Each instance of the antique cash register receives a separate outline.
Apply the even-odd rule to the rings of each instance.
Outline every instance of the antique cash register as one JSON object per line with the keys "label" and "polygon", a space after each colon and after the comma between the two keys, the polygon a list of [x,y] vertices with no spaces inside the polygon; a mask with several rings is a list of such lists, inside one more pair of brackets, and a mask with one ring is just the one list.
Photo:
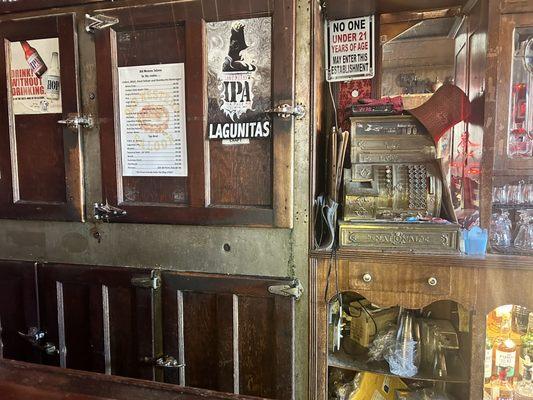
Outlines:
{"label": "antique cash register", "polygon": [[388,115],[390,116],[354,117],[350,118],[350,148],[351,168],[344,171],[343,218],[339,225],[340,247],[370,250],[395,250],[415,252],[450,253],[457,252],[459,245],[459,226],[440,218],[442,215],[444,186],[440,167],[436,155],[436,148],[434,140],[421,123],[411,115]]}

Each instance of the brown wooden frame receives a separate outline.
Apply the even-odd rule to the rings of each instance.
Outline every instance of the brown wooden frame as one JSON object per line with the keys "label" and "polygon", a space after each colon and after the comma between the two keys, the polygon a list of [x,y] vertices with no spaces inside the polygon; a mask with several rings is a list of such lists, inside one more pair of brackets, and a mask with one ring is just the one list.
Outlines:
{"label": "brown wooden frame", "polygon": [[55,367],[37,365],[7,360],[0,360],[0,391],[7,383],[17,397],[9,397],[10,399],[55,400],[61,399],[82,400],[108,400],[110,395],[117,400],[194,400],[209,399],[254,400],[258,397],[238,395],[185,387],[154,382],[142,381],[135,379],[104,375],[81,371],[60,369]]}
{"label": "brown wooden frame", "polygon": [[[79,132],[75,133],[66,128],[61,129],[58,125],[57,131],[63,133],[65,184],[64,182],[65,202],[45,202],[19,201],[15,199],[12,171],[12,151],[10,137],[15,135],[14,131],[14,124],[15,116],[10,115],[8,103],[8,95],[0,97],[0,126],[7,127],[0,136],[0,169],[2,176],[0,183],[0,202],[1,208],[0,217],[5,218],[79,221],[83,218],[82,173]],[[63,116],[78,112],[79,107],[78,84],[77,37],[74,22],[74,14],[65,14],[57,16],[2,22],[0,26],[0,38],[3,42],[0,48],[0,71],[5,71],[7,66],[6,57],[6,47],[4,40],[14,41],[28,39],[39,39],[53,37],[59,37],[59,44],[61,57],[62,99]],[[0,93],[7,94],[9,89],[7,79],[2,79],[0,83]]]}
{"label": "brown wooden frame", "polygon": [[[108,15],[118,17],[121,23],[109,30],[97,33],[96,40],[103,195],[104,199],[126,210],[129,214],[119,221],[124,222],[162,223],[208,225],[239,225],[292,227],[292,120],[273,119],[273,201],[272,208],[226,206],[209,206],[209,158],[208,143],[205,139],[207,107],[206,78],[206,61],[205,46],[205,22],[239,18],[273,15],[273,26],[279,27],[273,31],[272,54],[288,54],[287,57],[278,56],[273,59],[272,73],[275,78],[272,89],[273,103],[293,103],[294,83],[294,1],[266,0],[252,4],[236,1],[217,5],[217,0],[211,0],[212,6],[195,2],[175,3],[157,6],[144,7],[101,11]],[[117,107],[111,94],[116,86],[116,58],[115,31],[129,27],[132,13],[135,13],[135,26],[172,25],[177,23],[176,18],[185,23],[186,49],[186,78],[187,135],[189,171],[189,205],[156,205],[120,203],[118,188],[121,177],[117,175],[117,160],[116,133]],[[271,14],[274,9],[281,11]]]}
{"label": "brown wooden frame", "polygon": [[55,7],[70,6],[74,5],[91,3],[100,2],[106,0],[48,0],[44,1],[40,0],[18,0],[20,1],[9,3],[3,3],[0,10],[0,14],[4,14],[18,12],[37,10],[42,9]]}
{"label": "brown wooden frame", "polygon": [[[162,275],[164,353],[173,356],[186,366],[177,373],[169,371],[165,376],[165,381],[183,385],[191,385],[187,380],[191,376],[198,386],[225,392],[239,393],[277,399],[295,399],[294,354],[295,329],[294,324],[295,298],[271,294],[268,288],[273,285],[286,285],[291,280],[284,278],[266,278],[251,276],[228,276],[215,274],[171,272],[165,271]],[[214,334],[211,340],[197,333],[197,326]],[[214,305],[216,317],[209,313],[207,305]],[[267,360],[264,364],[260,363],[263,358]],[[214,348],[215,352],[208,352]]]}

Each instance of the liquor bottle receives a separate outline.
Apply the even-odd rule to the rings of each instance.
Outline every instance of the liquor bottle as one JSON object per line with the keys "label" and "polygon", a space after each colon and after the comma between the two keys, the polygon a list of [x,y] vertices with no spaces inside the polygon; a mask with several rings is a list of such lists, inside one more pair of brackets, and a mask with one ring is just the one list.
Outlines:
{"label": "liquor bottle", "polygon": [[59,55],[57,52],[53,52],[49,69],[44,77],[46,82],[44,82],[46,97],[51,100],[58,100],[60,97],[60,80],[59,59]]}
{"label": "liquor bottle", "polygon": [[517,347],[515,341],[512,340],[511,335],[511,317],[510,313],[507,313],[502,316],[502,324],[500,334],[494,342],[495,352],[495,366],[498,376],[501,377],[503,372],[506,380],[512,383],[515,373],[516,363]]}
{"label": "liquor bottle", "polygon": [[527,333],[521,337],[522,345],[520,355],[519,372],[521,376],[524,376],[525,372],[526,357],[529,357],[530,360],[533,360],[533,313],[530,313],[529,315]]}
{"label": "liquor bottle", "polygon": [[532,366],[528,356],[527,357],[527,362],[524,369],[524,380],[518,382],[515,388],[515,400],[533,400],[533,385]]}
{"label": "liquor bottle", "polygon": [[512,383],[507,379],[506,380],[505,371],[501,370],[497,379],[493,380],[491,389],[491,396],[492,400],[514,400],[514,391]]}
{"label": "liquor bottle", "polygon": [[486,340],[485,353],[484,376],[485,384],[490,383],[491,379],[493,375],[493,346],[491,342],[487,336]]}
{"label": "liquor bottle", "polygon": [[32,71],[39,78],[46,72],[48,68],[35,48],[31,47],[27,41],[20,41],[21,45],[24,51],[26,60]]}

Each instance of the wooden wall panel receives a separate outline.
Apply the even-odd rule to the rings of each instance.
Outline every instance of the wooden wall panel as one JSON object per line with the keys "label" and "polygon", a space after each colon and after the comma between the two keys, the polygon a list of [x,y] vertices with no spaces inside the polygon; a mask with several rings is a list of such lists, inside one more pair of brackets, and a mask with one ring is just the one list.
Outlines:
{"label": "wooden wall panel", "polygon": [[271,295],[268,291],[268,286],[283,284],[286,280],[221,275],[165,272],[163,276],[163,313],[164,353],[185,362],[185,368],[179,373],[166,373],[165,380],[172,383],[276,399],[289,399],[294,397],[294,299]]}
{"label": "wooden wall panel", "polygon": [[47,339],[58,346],[61,354],[45,358],[45,363],[70,368],[147,379],[154,379],[154,369],[150,364],[141,362],[144,357],[153,358],[154,343],[152,313],[152,298],[151,289],[134,287],[130,280],[135,277],[150,277],[150,271],[143,269],[47,264],[38,266],[39,294],[41,301],[40,311],[42,320],[42,328],[48,332]]}
{"label": "wooden wall panel", "polygon": [[30,327],[39,327],[38,312],[38,302],[36,294],[35,267],[33,263],[27,262],[1,261],[0,266],[0,358],[6,358],[24,361],[38,362],[41,354],[17,333],[19,332],[27,333]]}
{"label": "wooden wall panel", "polygon": [[15,2],[7,2],[9,3],[2,2],[0,6],[0,14],[17,12],[35,10],[56,7],[99,2],[104,0],[49,0],[45,1],[39,0],[19,0]]}

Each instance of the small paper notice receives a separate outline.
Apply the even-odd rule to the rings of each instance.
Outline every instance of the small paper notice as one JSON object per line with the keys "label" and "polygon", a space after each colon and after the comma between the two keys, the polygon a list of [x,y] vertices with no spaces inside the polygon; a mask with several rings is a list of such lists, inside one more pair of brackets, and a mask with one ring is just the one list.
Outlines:
{"label": "small paper notice", "polygon": [[118,68],[122,169],[122,176],[158,176],[181,177],[188,175],[187,166],[186,126],[185,107],[185,75],[183,62],[174,64],[159,64]]}

